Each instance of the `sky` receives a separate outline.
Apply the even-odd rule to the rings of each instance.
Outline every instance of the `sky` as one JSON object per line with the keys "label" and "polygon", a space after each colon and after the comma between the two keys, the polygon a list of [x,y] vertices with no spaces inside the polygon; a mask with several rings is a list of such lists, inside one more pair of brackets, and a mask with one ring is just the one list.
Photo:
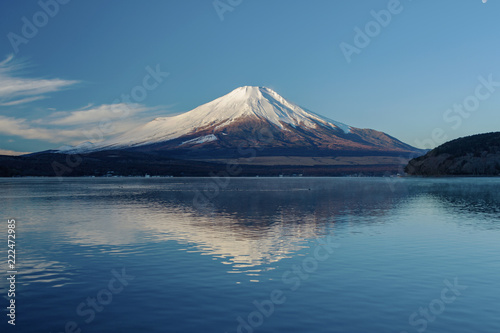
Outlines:
{"label": "sky", "polygon": [[500,43],[499,24],[500,0],[439,0],[334,0],[152,0],[148,1],[116,0],[59,0],[23,1],[5,0],[0,3],[0,153],[7,154],[40,151],[88,141],[98,141],[124,132],[158,117],[183,113],[226,94],[240,86],[265,86],[273,89],[288,100],[329,118],[356,127],[380,130],[418,148],[432,148],[449,140],[468,135],[500,130]]}

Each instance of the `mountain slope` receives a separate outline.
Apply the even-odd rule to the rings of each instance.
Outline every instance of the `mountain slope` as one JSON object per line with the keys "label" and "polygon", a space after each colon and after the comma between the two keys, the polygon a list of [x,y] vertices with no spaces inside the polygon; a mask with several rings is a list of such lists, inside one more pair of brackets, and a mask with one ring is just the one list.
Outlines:
{"label": "mountain slope", "polygon": [[129,149],[137,151],[172,152],[177,155],[182,154],[194,157],[201,154],[210,155],[234,155],[236,150],[245,147],[257,147],[269,155],[316,155],[315,151],[384,152],[399,153],[414,152],[418,150],[382,132],[369,129],[355,128],[319,115],[288,101],[269,88],[247,86],[238,88],[226,95],[183,114],[159,118],[117,137],[92,145],[87,144],[77,147],[60,150],[64,153],[76,152],[81,153],[103,150],[120,149]]}
{"label": "mountain slope", "polygon": [[495,132],[461,138],[448,142],[434,149],[423,156],[411,160],[404,170],[411,175],[436,176],[461,175],[500,175],[500,132]]}
{"label": "mountain slope", "polygon": [[349,133],[349,126],[328,119],[307,111],[294,104],[287,101],[271,89],[260,87],[251,87],[247,86],[238,88],[226,95],[183,114],[175,116],[158,118],[125,134],[96,146],[95,148],[113,148],[134,147],[149,144],[164,142],[195,133],[199,132],[224,133],[223,129],[242,122],[256,122],[263,121],[274,125],[281,130],[284,130],[286,125],[297,126],[303,126],[307,128],[313,128],[320,124]]}

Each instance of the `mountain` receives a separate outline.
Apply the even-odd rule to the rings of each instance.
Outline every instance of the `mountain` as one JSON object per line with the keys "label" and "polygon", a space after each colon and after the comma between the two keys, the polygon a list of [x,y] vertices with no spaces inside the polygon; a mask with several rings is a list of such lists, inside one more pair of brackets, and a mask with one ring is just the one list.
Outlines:
{"label": "mountain", "polygon": [[320,151],[327,156],[333,152],[348,152],[356,154],[371,152],[379,154],[383,152],[399,153],[418,152],[419,150],[400,141],[382,132],[369,129],[359,129],[324,117],[290,102],[269,88],[244,86],[236,89],[226,95],[183,114],[156,119],[117,137],[93,145],[88,143],[75,147],[67,147],[59,151],[66,153],[76,152],[80,153],[116,149],[125,149],[139,151],[168,151],[175,155],[195,157],[212,157],[234,155],[238,148],[255,147],[266,151],[263,155],[270,156],[297,155],[302,156],[315,156]]}
{"label": "mountain", "polygon": [[93,149],[128,148],[170,142],[167,146],[173,148],[195,146],[219,141],[220,145],[229,146],[235,141],[248,139],[245,131],[265,127],[272,128],[274,133],[281,132],[288,132],[298,134],[297,127],[310,130],[315,129],[318,125],[331,128],[344,133],[349,133],[349,126],[325,118],[303,109],[287,101],[271,89],[249,86],[238,88],[226,95],[183,114],[171,117],[158,118],[123,135],[97,145]]}
{"label": "mountain", "polygon": [[462,175],[473,176],[495,176],[500,175],[500,132],[494,132],[492,133],[480,134],[457,139],[446,143],[432,150],[425,155],[411,160],[404,170],[411,175],[434,176],[458,176]]}
{"label": "mountain", "polygon": [[231,175],[246,176],[274,176],[281,175],[336,176],[357,174],[372,175],[381,175],[401,173],[411,156],[426,153],[380,131],[356,128],[327,118],[290,102],[269,88],[244,86],[236,89],[226,95],[183,114],[158,118],[123,134],[97,143],[88,142],[77,146],[64,146],[58,149],[17,157],[0,157],[0,176],[39,176],[62,175],[67,176],[144,175],[209,176],[215,173],[226,173],[229,165],[238,165],[238,172]]}

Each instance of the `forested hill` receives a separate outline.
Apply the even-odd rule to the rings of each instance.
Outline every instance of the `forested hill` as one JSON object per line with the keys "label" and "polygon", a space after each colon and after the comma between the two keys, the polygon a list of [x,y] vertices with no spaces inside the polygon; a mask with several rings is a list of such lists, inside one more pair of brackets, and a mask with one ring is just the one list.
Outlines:
{"label": "forested hill", "polygon": [[411,160],[405,169],[406,172],[411,175],[436,176],[445,176],[449,175],[454,176],[462,175],[471,176],[495,176],[500,175],[500,132],[493,132],[491,133],[481,134],[460,138],[446,143],[432,150],[425,155]]}

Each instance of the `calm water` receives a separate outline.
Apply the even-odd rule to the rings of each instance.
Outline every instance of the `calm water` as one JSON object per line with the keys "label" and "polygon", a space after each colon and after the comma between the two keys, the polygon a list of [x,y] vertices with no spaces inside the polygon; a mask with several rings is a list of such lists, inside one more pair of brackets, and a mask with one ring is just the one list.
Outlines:
{"label": "calm water", "polygon": [[[7,233],[7,218],[16,218],[17,224],[16,328],[7,325],[6,300],[2,299],[1,332],[228,332],[341,332],[345,333],[390,332],[467,332],[500,333],[500,179],[484,178],[479,179],[277,178],[234,179],[217,185],[212,179],[103,179],[0,179],[0,202],[4,241]],[[2,270],[5,277],[7,245],[3,240]],[[7,296],[7,281],[3,277],[0,283],[0,295]]]}

